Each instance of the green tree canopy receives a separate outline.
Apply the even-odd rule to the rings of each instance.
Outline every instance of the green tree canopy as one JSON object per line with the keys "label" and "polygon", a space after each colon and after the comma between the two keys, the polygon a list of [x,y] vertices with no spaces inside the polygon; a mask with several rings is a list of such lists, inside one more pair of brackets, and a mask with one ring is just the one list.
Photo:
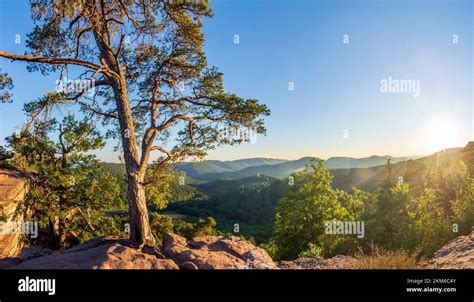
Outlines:
{"label": "green tree canopy", "polygon": [[316,162],[312,161],[305,171],[298,172],[293,174],[294,180],[294,185],[288,187],[288,190],[279,203],[276,210],[274,235],[277,248],[276,257],[282,259],[293,259],[299,256],[303,252],[309,249],[318,249],[324,253],[329,254],[336,245],[338,240],[338,236],[326,235],[325,232],[327,222],[333,220],[346,220],[350,217],[349,213],[340,203],[338,199],[338,191],[331,188],[332,177],[328,169],[324,168],[323,161]]}
{"label": "green tree canopy", "polygon": [[[70,242],[79,242],[108,232],[107,227],[108,223],[107,218],[101,211],[111,207],[120,201],[120,191],[118,181],[109,174],[96,174],[100,169],[100,163],[88,152],[103,147],[104,143],[96,129],[88,120],[76,121],[73,116],[69,114],[60,122],[53,120],[37,123],[26,129],[7,138],[9,145],[15,152],[14,162],[31,173],[32,181],[26,201],[29,208],[32,212],[32,217],[38,221],[44,233],[48,234],[45,244],[57,248],[63,248],[68,246]],[[51,137],[58,138],[54,141]]]}

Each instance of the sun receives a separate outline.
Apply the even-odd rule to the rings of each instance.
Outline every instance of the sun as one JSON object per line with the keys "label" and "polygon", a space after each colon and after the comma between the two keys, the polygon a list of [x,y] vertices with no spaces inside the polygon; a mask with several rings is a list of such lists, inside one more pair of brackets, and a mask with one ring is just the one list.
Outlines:
{"label": "sun", "polygon": [[440,117],[435,117],[437,118],[432,118],[424,122],[422,134],[424,143],[428,151],[433,153],[452,147],[457,147],[459,142],[459,129],[456,123],[449,119]]}

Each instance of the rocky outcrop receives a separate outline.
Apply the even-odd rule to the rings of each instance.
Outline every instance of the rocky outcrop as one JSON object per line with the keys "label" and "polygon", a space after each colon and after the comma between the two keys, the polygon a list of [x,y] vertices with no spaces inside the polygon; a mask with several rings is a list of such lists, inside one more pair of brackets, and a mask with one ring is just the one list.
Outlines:
{"label": "rocky outcrop", "polygon": [[7,225],[16,222],[22,222],[25,213],[23,211],[23,201],[27,191],[27,184],[25,176],[21,172],[11,169],[0,169],[0,258],[9,257],[15,257],[20,255],[23,245],[21,235],[19,232],[10,232],[6,231]]}
{"label": "rocky outcrop", "polygon": [[136,249],[121,243],[119,239],[105,238],[97,238],[67,250],[51,252],[53,251],[42,250],[32,253],[24,258],[11,259],[0,261],[0,268],[9,269],[177,269],[179,268],[172,259],[160,259],[154,255],[144,253]]}
{"label": "rocky outcrop", "polygon": [[246,241],[234,236],[229,237],[215,236],[205,236],[195,238],[188,243],[185,238],[174,234],[166,234],[164,238],[164,252],[166,256],[174,260],[182,269],[276,269],[278,268],[266,251]]}
{"label": "rocky outcrop", "polygon": [[431,268],[438,269],[474,269],[474,231],[470,235],[466,236],[461,236],[453,240],[444,246],[435,253],[432,260],[430,264]]}
{"label": "rocky outcrop", "polygon": [[180,269],[278,269],[277,265],[273,262],[270,256],[262,249],[248,242],[237,237],[206,236],[195,238],[188,242],[183,237],[173,234],[166,234],[162,252],[167,256],[163,260],[159,253],[145,253],[143,249],[136,249],[127,245],[126,241],[115,238],[97,238],[67,250],[54,251],[37,248],[24,249],[20,257],[0,260],[0,269]]}
{"label": "rocky outcrop", "polygon": [[[188,241],[183,237],[173,234],[166,234],[161,250],[149,248],[138,249],[128,245],[126,241],[111,237],[105,238],[97,238],[69,249],[60,251],[55,251],[34,247],[24,248],[18,257],[0,259],[0,269],[165,269],[290,269],[294,270],[305,269],[349,269],[361,267],[358,263],[359,260],[353,257],[340,255],[327,259],[317,257],[311,258],[301,258],[291,261],[274,262],[266,251],[238,237],[210,236],[197,237],[192,240]],[[427,268],[440,269],[474,269],[474,241],[473,234],[466,236],[462,236],[452,241],[438,251]]]}
{"label": "rocky outcrop", "polygon": [[352,267],[350,266],[358,260],[349,256],[338,255],[328,259],[324,259],[319,257],[311,258],[299,258],[295,260],[291,261],[283,261],[278,263],[278,267],[282,269],[346,269]]}

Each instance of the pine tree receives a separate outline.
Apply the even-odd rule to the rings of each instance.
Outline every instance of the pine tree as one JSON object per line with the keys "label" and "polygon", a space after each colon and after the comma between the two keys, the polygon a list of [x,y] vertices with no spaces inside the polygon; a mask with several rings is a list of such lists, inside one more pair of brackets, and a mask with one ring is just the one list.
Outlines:
{"label": "pine tree", "polygon": [[[207,151],[220,144],[240,143],[243,139],[220,135],[219,128],[224,127],[231,129],[246,128],[252,129],[257,133],[264,133],[265,129],[261,115],[269,115],[269,110],[254,99],[245,99],[224,91],[222,75],[215,67],[208,68],[203,48],[202,19],[213,15],[208,1],[103,0],[82,0],[54,1],[32,0],[31,11],[35,26],[27,40],[28,54],[22,55],[0,51],[0,57],[15,61],[26,61],[30,71],[39,71],[44,74],[59,71],[62,79],[80,69],[82,71],[73,81],[86,87],[94,86],[95,92],[85,89],[75,89],[52,93],[29,105],[29,109],[36,112],[36,117],[57,105],[77,105],[84,111],[103,118],[104,122],[112,126],[109,136],[120,139],[127,173],[128,199],[131,229],[130,240],[136,244],[156,244],[149,225],[144,186],[146,172],[152,151],[161,153],[156,167],[162,167],[171,162],[180,160],[186,157],[203,157]],[[164,142],[170,139],[171,133],[177,133],[176,144],[167,148]]]}
{"label": "pine tree", "polygon": [[70,114],[60,122],[53,119],[46,122],[37,123],[7,138],[8,144],[15,153],[14,164],[30,172],[31,184],[26,200],[28,207],[24,212],[31,212],[33,218],[38,221],[42,229],[48,229],[50,240],[46,240],[45,244],[55,248],[64,248],[68,246],[68,237],[77,242],[101,235],[98,230],[105,227],[106,221],[101,212],[120,202],[120,188],[117,180],[108,174],[96,174],[100,169],[100,162],[87,152],[104,147],[104,141],[89,120],[78,121]]}
{"label": "pine tree", "polygon": [[276,209],[274,235],[277,248],[276,257],[280,259],[293,259],[303,254],[308,250],[318,250],[329,255],[341,236],[325,235],[326,222],[336,220],[343,221],[349,218],[349,212],[339,203],[337,191],[331,187],[332,177],[328,169],[325,168],[322,161],[316,162],[312,161],[305,171],[298,172],[294,174],[294,185],[290,186],[284,196],[279,203]]}

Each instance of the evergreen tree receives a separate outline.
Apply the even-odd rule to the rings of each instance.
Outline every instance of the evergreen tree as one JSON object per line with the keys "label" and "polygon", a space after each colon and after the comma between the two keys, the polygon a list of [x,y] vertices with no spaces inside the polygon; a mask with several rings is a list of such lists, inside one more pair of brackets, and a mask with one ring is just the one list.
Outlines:
{"label": "evergreen tree", "polygon": [[474,179],[470,176],[466,175],[457,191],[457,197],[453,203],[453,214],[454,218],[453,222],[457,224],[459,233],[464,235],[468,235],[473,231],[474,223]]}
{"label": "evergreen tree", "polygon": [[[248,128],[258,133],[265,133],[262,116],[269,114],[269,110],[254,99],[245,99],[223,90],[223,74],[213,67],[208,68],[203,48],[202,19],[213,15],[208,1],[102,0],[85,0],[57,1],[33,0],[31,4],[32,19],[35,25],[26,42],[28,52],[24,55],[8,53],[0,50],[0,56],[9,60],[29,62],[28,69],[46,74],[59,71],[61,81],[66,76],[77,74],[72,83],[82,83],[85,88],[55,92],[29,106],[37,116],[59,105],[77,108],[102,118],[105,123],[111,126],[109,136],[120,139],[126,168],[128,200],[131,227],[130,241],[138,245],[155,243],[149,224],[144,182],[152,151],[159,152],[161,156],[156,168],[187,157],[203,157],[208,150],[220,144],[242,143],[242,138],[222,135],[219,130],[222,126],[231,129]],[[173,145],[169,144],[171,133],[178,133]],[[4,91],[9,88],[2,84],[0,89]],[[0,96],[9,98],[4,92]],[[95,90],[86,89],[92,85]]]}
{"label": "evergreen tree", "polygon": [[350,216],[347,210],[343,208],[339,201],[337,192],[331,187],[332,177],[328,169],[325,168],[322,161],[316,162],[312,161],[305,171],[298,172],[293,174],[294,180],[294,185],[288,187],[288,190],[279,203],[276,210],[274,235],[277,248],[276,257],[280,259],[293,259],[309,249],[314,250],[318,250],[327,255],[334,249],[340,239],[340,236],[329,235],[325,235],[326,223],[335,219],[341,221],[347,220]]}
{"label": "evergreen tree", "polygon": [[[120,191],[118,181],[109,174],[101,174],[96,177],[93,176],[100,168],[100,163],[88,152],[103,147],[104,143],[101,137],[95,128],[88,120],[76,121],[73,116],[69,115],[60,122],[53,120],[34,124],[29,130],[23,130],[7,138],[9,145],[15,152],[14,164],[29,171],[31,175],[31,185],[26,201],[29,208],[26,212],[32,211],[32,217],[38,221],[40,226],[49,235],[44,244],[56,248],[66,248],[70,242],[77,243],[98,236],[110,233],[112,221],[103,215],[102,211],[110,208],[120,201]],[[57,141],[50,138],[57,137]]]}
{"label": "evergreen tree", "polygon": [[402,237],[401,228],[407,222],[406,205],[410,198],[410,189],[408,184],[404,183],[396,183],[392,170],[392,165],[388,159],[386,166],[384,178],[379,188],[375,194],[375,201],[371,208],[366,209],[371,215],[364,215],[367,219],[367,241],[372,242],[389,249],[396,248],[397,242],[396,238]]}

